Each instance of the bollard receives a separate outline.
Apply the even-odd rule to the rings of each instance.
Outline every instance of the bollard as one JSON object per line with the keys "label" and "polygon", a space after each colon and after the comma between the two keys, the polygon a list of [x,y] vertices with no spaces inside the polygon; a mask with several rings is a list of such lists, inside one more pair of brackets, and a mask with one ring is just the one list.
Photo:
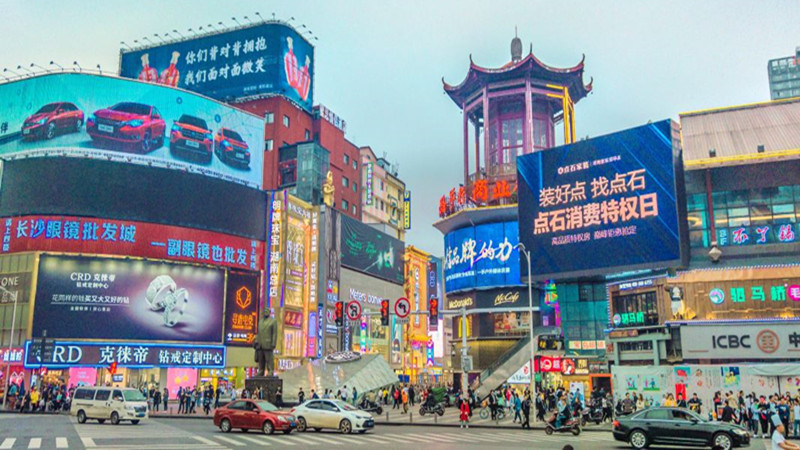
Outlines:
{"label": "bollard", "polygon": [[387,410],[386,415],[386,421],[389,422],[389,413]]}
{"label": "bollard", "polygon": [[438,415],[434,413],[434,422],[435,424],[438,423]]}
{"label": "bollard", "polygon": [[413,423],[413,411],[409,411],[409,423]]}

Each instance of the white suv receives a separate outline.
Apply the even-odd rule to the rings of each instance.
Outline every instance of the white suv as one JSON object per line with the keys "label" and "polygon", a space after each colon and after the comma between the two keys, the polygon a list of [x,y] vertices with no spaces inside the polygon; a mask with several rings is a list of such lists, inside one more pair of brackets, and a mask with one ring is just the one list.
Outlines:
{"label": "white suv", "polygon": [[128,420],[135,425],[144,419],[148,419],[147,402],[145,397],[140,391],[130,388],[95,387],[80,387],[75,390],[70,407],[70,414],[77,417],[79,423],[85,423],[87,419],[96,419],[99,423],[103,423],[108,419],[115,425],[124,420]]}

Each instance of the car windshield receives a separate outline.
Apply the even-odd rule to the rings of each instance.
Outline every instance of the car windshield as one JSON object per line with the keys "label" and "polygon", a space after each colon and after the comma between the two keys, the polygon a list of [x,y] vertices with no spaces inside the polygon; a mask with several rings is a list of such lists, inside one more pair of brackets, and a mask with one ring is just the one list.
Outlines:
{"label": "car windshield", "polygon": [[206,122],[202,119],[193,116],[187,115],[182,115],[178,121],[180,123],[185,124],[204,129],[208,129]]}
{"label": "car windshield", "polygon": [[46,113],[54,111],[58,106],[58,103],[52,103],[44,106],[40,108],[37,112],[38,113]]}
{"label": "car windshield", "polygon": [[127,113],[139,115],[149,115],[151,107],[147,105],[136,103],[126,102],[122,102],[124,103],[119,103],[111,107],[110,110]]}
{"label": "car windshield", "polygon": [[357,411],[358,409],[351,405],[339,400],[337,400],[332,402],[340,408],[347,411]]}
{"label": "car windshield", "polygon": [[273,412],[274,411],[278,411],[277,407],[271,403],[267,401],[255,401],[256,405],[263,411]]}
{"label": "car windshield", "polygon": [[224,130],[223,133],[225,137],[236,140],[241,141],[242,141],[242,137],[236,132],[231,130]]}
{"label": "car windshield", "polygon": [[143,402],[147,400],[140,391],[136,390],[124,390],[123,393],[124,400],[130,402]]}

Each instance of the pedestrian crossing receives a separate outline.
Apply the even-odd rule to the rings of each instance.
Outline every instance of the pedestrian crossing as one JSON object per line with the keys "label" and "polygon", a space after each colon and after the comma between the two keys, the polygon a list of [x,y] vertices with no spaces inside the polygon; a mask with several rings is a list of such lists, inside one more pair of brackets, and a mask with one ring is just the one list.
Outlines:
{"label": "pedestrian crossing", "polygon": [[595,443],[609,443],[614,440],[610,433],[583,433],[579,437],[565,434],[549,436],[540,431],[528,432],[519,431],[509,432],[458,429],[438,430],[423,435],[403,434],[401,428],[388,433],[376,433],[344,435],[333,432],[316,433],[312,432],[270,435],[216,432],[202,435],[187,433],[159,437],[148,432],[146,436],[109,438],[107,433],[103,439],[84,436],[74,437],[20,437],[0,438],[0,450],[84,448],[88,450],[126,450],[145,447],[169,450],[192,448],[208,450],[227,449],[243,449],[257,447],[293,448],[324,447],[345,448],[353,446],[406,446],[435,445],[512,446],[548,442],[579,443],[586,446]]}

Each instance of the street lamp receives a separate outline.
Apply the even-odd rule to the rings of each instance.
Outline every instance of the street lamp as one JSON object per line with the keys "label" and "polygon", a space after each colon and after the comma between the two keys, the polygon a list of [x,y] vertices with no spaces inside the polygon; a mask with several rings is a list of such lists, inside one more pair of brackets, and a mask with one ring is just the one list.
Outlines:
{"label": "street lamp", "polygon": [[535,416],[535,397],[536,393],[534,377],[534,336],[533,313],[532,277],[530,252],[528,251],[523,243],[518,243],[516,246],[525,257],[527,264],[527,278],[528,288],[529,310],[530,354],[530,388],[533,411]]}

